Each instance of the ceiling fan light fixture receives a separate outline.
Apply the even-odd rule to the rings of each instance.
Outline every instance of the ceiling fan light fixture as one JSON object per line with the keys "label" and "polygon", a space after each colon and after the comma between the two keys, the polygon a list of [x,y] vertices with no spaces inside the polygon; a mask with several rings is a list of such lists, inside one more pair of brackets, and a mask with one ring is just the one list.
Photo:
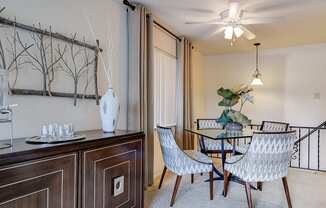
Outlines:
{"label": "ceiling fan light fixture", "polygon": [[225,29],[224,34],[224,38],[230,40],[233,38],[233,34],[234,30],[232,26],[227,26]]}
{"label": "ceiling fan light fixture", "polygon": [[237,38],[241,37],[243,35],[244,31],[238,26],[237,25],[234,29],[234,33]]}

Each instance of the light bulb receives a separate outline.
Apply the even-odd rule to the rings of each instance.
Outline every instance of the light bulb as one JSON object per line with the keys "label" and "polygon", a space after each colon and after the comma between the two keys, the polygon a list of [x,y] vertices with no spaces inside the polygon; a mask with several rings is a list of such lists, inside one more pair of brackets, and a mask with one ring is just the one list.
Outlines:
{"label": "light bulb", "polygon": [[237,38],[238,38],[245,32],[238,26],[234,28],[234,32]]}
{"label": "light bulb", "polygon": [[259,86],[257,85],[263,85],[263,83],[261,79],[256,77],[252,80],[251,85]]}
{"label": "light bulb", "polygon": [[224,32],[224,38],[230,40],[233,38],[233,27],[231,26],[227,26]]}

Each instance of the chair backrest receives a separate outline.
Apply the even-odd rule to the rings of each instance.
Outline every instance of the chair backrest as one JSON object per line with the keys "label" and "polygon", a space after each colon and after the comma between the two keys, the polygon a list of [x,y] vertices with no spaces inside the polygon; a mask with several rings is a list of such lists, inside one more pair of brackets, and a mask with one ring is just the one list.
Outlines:
{"label": "chair backrest", "polygon": [[223,127],[218,123],[216,119],[197,119],[197,128],[198,130],[203,129],[219,129]]}
{"label": "chair backrest", "polygon": [[157,126],[157,130],[160,142],[160,144],[163,156],[163,159],[166,167],[172,171],[174,171],[176,164],[178,164],[180,159],[181,161],[185,156],[183,152],[176,143],[175,139],[173,135],[172,130],[171,128],[161,127],[162,126]]}
{"label": "chair backrest", "polygon": [[246,155],[245,156],[249,162],[248,167],[251,173],[252,181],[265,181],[274,180],[286,176],[288,172],[289,161],[293,151],[293,146],[296,139],[296,131],[289,131],[287,132],[255,132],[252,138],[250,146]]}
{"label": "chair backrest", "polygon": [[289,123],[280,122],[270,121],[263,121],[261,127],[260,131],[275,132],[283,132],[288,131],[289,125]]}

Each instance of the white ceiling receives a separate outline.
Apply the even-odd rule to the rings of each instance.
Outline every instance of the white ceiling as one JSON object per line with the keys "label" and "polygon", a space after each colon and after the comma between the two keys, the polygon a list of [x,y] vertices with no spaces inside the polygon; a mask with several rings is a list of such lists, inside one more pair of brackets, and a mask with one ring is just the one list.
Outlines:
{"label": "white ceiling", "polygon": [[188,25],[184,22],[191,21],[203,21],[217,18],[220,12],[228,8],[229,0],[136,0],[141,3],[150,8],[153,14],[175,31],[189,38],[193,41],[196,48],[204,54],[226,53],[235,52],[241,52],[253,50],[253,42],[261,42],[263,48],[278,48],[308,44],[326,42],[326,0],[240,0],[241,8],[253,13],[260,17],[272,16],[275,17],[283,17],[281,21],[266,24],[250,25],[247,27],[257,35],[257,39],[249,41],[242,37],[236,41],[234,45],[230,47],[230,43],[224,39],[223,34],[219,34],[207,39],[207,34],[213,32],[218,27],[215,25]]}

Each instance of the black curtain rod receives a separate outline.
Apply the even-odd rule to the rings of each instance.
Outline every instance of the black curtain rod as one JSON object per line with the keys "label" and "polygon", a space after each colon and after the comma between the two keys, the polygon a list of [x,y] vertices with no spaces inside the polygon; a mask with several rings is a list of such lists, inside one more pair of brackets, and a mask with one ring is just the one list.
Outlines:
{"label": "black curtain rod", "polygon": [[135,10],[136,6],[132,4],[127,0],[123,0],[123,4],[127,6],[133,11]]}
{"label": "black curtain rod", "polygon": [[[181,41],[181,38],[176,35],[165,27],[161,25],[161,24],[154,20],[154,24],[155,24],[168,33],[174,37],[178,40]],[[133,11],[135,10],[136,6],[130,3],[131,2],[127,0],[123,0],[123,4],[127,6]]]}
{"label": "black curtain rod", "polygon": [[179,41],[181,41],[181,38],[176,35],[165,27],[161,25],[161,24],[154,20],[154,24],[155,24],[165,31],[171,35]]}

